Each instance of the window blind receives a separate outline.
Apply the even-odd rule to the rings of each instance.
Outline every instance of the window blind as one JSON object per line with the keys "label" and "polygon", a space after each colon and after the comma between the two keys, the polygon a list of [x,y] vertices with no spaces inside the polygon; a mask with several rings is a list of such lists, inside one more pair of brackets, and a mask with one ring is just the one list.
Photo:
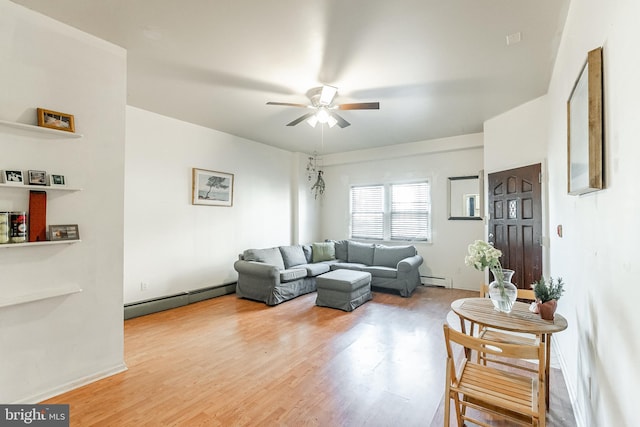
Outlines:
{"label": "window blind", "polygon": [[391,185],[391,191],[390,238],[393,240],[430,240],[430,197],[429,184],[425,182],[409,184],[395,184]]}
{"label": "window blind", "polygon": [[383,239],[384,235],[384,187],[380,185],[378,186],[364,186],[351,188],[351,237],[355,238],[376,239]]}

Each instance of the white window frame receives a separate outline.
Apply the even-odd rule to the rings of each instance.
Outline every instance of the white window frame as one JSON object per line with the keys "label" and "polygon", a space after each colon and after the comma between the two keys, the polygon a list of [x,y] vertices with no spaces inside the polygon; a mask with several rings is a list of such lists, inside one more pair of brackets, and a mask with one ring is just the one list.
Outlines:
{"label": "white window frame", "polygon": [[[431,193],[431,184],[430,179],[422,179],[420,180],[405,182],[391,182],[380,184],[351,185],[349,193],[350,219],[350,238],[354,239],[378,241],[417,241],[430,243],[432,240],[432,230],[431,226],[432,218]],[[392,213],[392,187],[400,185],[412,185],[414,184],[426,184],[427,188],[426,203],[426,210],[427,222],[424,236],[421,235],[412,237],[407,237],[393,238],[391,234]],[[372,235],[354,235],[354,223],[353,200],[354,194],[353,192],[355,188],[370,188],[368,187],[382,188],[382,195],[383,199],[382,208],[383,223],[381,236],[377,237]]]}

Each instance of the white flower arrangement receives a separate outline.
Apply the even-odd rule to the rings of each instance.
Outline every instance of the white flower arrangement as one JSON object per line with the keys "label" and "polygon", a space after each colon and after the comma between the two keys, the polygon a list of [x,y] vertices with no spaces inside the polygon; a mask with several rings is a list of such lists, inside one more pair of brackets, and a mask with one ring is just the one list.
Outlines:
{"label": "white flower arrangement", "polygon": [[465,264],[481,271],[488,267],[493,271],[496,269],[502,270],[499,259],[502,255],[502,252],[483,240],[477,240],[468,246],[468,251],[469,255],[465,257]]}
{"label": "white flower arrangement", "polygon": [[499,259],[502,255],[501,251],[495,248],[490,244],[481,240],[477,240],[468,246],[468,254],[465,258],[465,264],[481,271],[488,267],[493,274],[497,282],[501,297],[503,298],[503,304],[508,304],[507,313],[511,308],[511,304],[508,299],[507,295],[505,291],[503,270]]}

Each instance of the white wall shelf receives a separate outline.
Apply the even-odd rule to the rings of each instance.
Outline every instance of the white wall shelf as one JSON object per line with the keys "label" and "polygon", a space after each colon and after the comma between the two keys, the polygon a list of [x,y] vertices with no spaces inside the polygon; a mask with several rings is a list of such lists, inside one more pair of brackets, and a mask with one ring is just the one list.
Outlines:
{"label": "white wall shelf", "polygon": [[18,184],[14,184],[0,183],[0,189],[8,189],[29,190],[52,191],[68,191],[72,192],[77,191],[82,191],[82,188],[61,186],[37,185],[32,185],[24,184],[22,185]]}
{"label": "white wall shelf", "polygon": [[43,137],[63,139],[78,139],[84,136],[81,134],[70,132],[49,128],[26,124],[1,120],[0,121],[0,126],[11,128],[17,130],[24,132],[31,133],[37,133],[39,137]]}
{"label": "white wall shelf", "polygon": [[0,298],[0,308],[16,305],[62,296],[83,292],[82,289],[75,286],[67,286],[58,288],[48,289],[38,292],[23,295],[6,297]]}
{"label": "white wall shelf", "polygon": [[45,246],[71,244],[78,243],[82,241],[78,239],[79,240],[67,240],[45,241],[32,242],[16,243],[12,243],[0,244],[0,249],[4,249],[22,247]]}

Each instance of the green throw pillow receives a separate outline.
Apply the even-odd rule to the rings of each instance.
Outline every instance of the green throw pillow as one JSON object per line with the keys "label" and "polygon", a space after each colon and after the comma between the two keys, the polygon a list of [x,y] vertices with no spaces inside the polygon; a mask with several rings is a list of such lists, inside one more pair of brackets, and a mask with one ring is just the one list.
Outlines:
{"label": "green throw pillow", "polygon": [[312,248],[312,258],[314,263],[316,262],[334,260],[335,258],[335,248],[333,242],[324,242],[320,243],[313,243]]}

